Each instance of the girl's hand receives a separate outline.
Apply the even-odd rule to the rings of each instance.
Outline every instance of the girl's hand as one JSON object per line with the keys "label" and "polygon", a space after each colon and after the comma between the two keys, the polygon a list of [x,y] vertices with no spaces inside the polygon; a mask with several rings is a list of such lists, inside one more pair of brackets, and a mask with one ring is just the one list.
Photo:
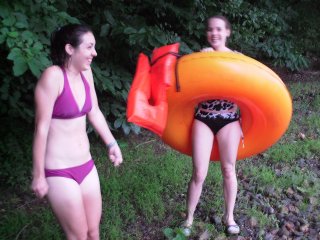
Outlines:
{"label": "girl's hand", "polygon": [[120,149],[117,143],[115,144],[109,148],[109,152],[108,154],[109,158],[114,165],[116,167],[120,165],[123,161],[122,154]]}
{"label": "girl's hand", "polygon": [[37,178],[33,178],[33,179],[32,183],[31,188],[37,197],[41,199],[42,198],[43,198],[48,192],[49,187],[47,182],[45,178],[46,177],[41,177]]}
{"label": "girl's hand", "polygon": [[201,52],[214,52],[214,49],[211,47],[207,47],[209,48],[204,48],[199,51]]}

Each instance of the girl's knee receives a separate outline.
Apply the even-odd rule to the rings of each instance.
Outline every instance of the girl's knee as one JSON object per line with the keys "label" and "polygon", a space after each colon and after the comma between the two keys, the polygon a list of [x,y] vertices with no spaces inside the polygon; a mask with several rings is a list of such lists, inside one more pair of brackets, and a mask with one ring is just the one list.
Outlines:
{"label": "girl's knee", "polygon": [[72,239],[83,240],[87,240],[88,238],[88,233],[87,229],[84,229],[80,228],[76,230],[78,231],[76,232],[70,230],[66,230],[66,235],[68,240],[74,240]]}
{"label": "girl's knee", "polygon": [[198,171],[195,171],[192,176],[192,181],[197,184],[203,184],[206,178],[206,174],[202,172]]}
{"label": "girl's knee", "polygon": [[88,239],[91,240],[98,240],[99,238],[99,234],[100,236],[99,231],[99,227],[96,228],[92,229],[89,229],[88,232]]}
{"label": "girl's knee", "polygon": [[227,166],[222,166],[222,173],[224,178],[227,179],[232,178],[236,176],[235,165],[231,165],[231,164]]}

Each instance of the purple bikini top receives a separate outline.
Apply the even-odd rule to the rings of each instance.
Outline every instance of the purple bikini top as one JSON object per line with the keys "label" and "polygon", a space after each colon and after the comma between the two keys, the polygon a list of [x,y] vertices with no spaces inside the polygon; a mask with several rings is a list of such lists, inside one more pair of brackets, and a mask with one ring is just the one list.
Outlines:
{"label": "purple bikini top", "polygon": [[86,95],[84,104],[81,110],[79,108],[71,91],[71,90],[65,69],[63,67],[62,69],[64,77],[64,87],[61,93],[56,100],[54,106],[52,116],[52,118],[59,119],[71,119],[75,118],[80,117],[87,114],[91,110],[92,106],[91,98],[90,93],[90,88],[88,83],[82,73],[80,73],[85,89],[85,93]]}

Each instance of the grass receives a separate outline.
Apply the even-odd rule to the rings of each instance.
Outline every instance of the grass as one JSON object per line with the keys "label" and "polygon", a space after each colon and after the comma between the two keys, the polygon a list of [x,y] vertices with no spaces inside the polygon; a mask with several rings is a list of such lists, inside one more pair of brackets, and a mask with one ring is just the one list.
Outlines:
{"label": "grass", "polygon": [[252,208],[248,209],[248,213],[247,211],[248,216],[256,218],[259,225],[259,227],[263,229],[267,227],[268,226],[276,226],[277,222],[275,219],[266,214],[265,214],[260,210],[254,207],[255,208]]}
{"label": "grass", "polygon": [[34,212],[25,211],[25,209],[14,209],[8,212],[1,218],[0,231],[0,239],[32,239],[36,240],[45,239],[63,239],[61,236],[60,228],[57,223],[55,218],[52,213],[50,209],[40,208],[36,207]]}
{"label": "grass", "polygon": [[[168,238],[181,237],[178,227],[184,216],[187,185],[191,175],[192,165],[191,158],[176,152],[163,144],[153,135],[144,140],[138,137],[134,140],[122,139],[120,143],[125,160],[121,168],[114,168],[107,159],[105,149],[98,143],[92,143],[92,151],[99,173],[103,198],[103,212],[101,224],[101,239],[144,239],[148,235],[152,239],[163,239],[167,233]],[[319,161],[320,149],[320,81],[314,81],[303,83],[291,82],[288,86],[294,101],[294,114],[289,129],[277,144],[261,155],[237,163],[237,169],[252,188],[252,193],[261,194],[272,185],[276,194],[281,194],[289,188],[295,187],[303,197],[300,206],[301,210],[307,209],[311,198],[319,204],[320,190],[320,179],[308,166],[300,167],[297,163],[302,159],[308,162]],[[17,195],[13,188],[5,191],[9,195],[0,198],[0,239],[64,239],[62,232],[47,203],[35,200],[28,189],[20,190]],[[213,225],[203,216],[210,216],[213,210],[217,215],[222,215],[223,204],[221,184],[222,178],[219,163],[214,163],[209,166],[209,171],[201,199],[202,215],[197,215],[195,222],[198,231],[193,235],[200,235],[206,229],[210,232],[212,239],[225,237],[221,230]],[[247,199],[239,197],[237,203],[236,215],[240,213],[257,218],[259,227],[264,229],[277,227],[277,222],[272,216],[265,214],[259,206],[252,207]],[[261,200],[268,206],[282,204],[277,199],[269,197]],[[246,191],[240,178],[239,185],[239,196],[243,195]],[[301,138],[300,132],[304,134],[306,138]]]}
{"label": "grass", "polygon": [[[143,234],[140,229],[141,220],[146,224],[153,224],[153,222],[163,221],[167,211],[177,211],[174,205],[174,198],[186,192],[186,186],[182,187],[189,177],[186,173],[191,171],[190,166],[186,165],[186,161],[190,161],[190,158],[183,156],[176,152],[172,151],[168,151],[158,155],[154,153],[154,149],[151,146],[145,145],[140,147],[134,147],[130,146],[122,148],[125,160],[124,164],[118,169],[114,169],[111,165],[107,167],[105,171],[100,173],[101,184],[105,206],[102,222],[112,227],[108,239],[128,239],[134,235],[139,236]],[[130,224],[131,228],[129,233],[123,233],[123,227]],[[175,195],[172,195],[172,189],[175,189]],[[103,159],[95,159],[100,161]],[[106,230],[109,227],[105,226]]]}

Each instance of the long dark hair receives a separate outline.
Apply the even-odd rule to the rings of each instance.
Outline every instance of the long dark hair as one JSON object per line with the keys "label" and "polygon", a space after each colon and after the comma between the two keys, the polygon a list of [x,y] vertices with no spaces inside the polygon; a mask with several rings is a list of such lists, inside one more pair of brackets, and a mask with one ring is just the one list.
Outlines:
{"label": "long dark hair", "polygon": [[63,66],[65,65],[69,58],[70,57],[65,50],[66,43],[67,44],[69,44],[75,48],[77,48],[82,42],[82,36],[87,33],[92,31],[90,27],[86,25],[82,24],[68,24],[54,31],[51,35],[51,41],[50,56],[52,61],[54,65]]}

